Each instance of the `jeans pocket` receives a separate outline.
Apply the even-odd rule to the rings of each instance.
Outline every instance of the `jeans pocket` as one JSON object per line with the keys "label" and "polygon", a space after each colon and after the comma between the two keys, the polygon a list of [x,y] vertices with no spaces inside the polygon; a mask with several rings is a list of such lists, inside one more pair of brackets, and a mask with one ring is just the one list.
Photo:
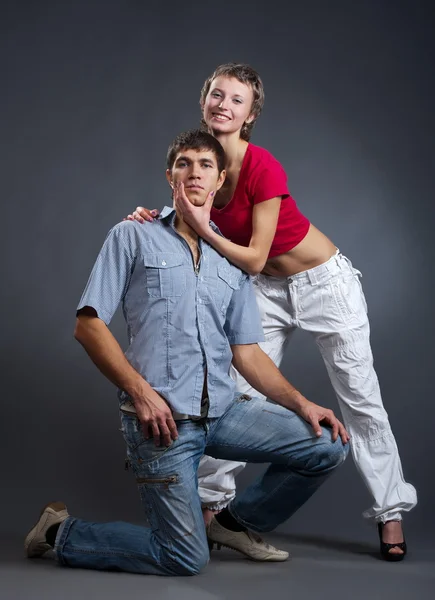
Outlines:
{"label": "jeans pocket", "polygon": [[141,424],[138,418],[135,414],[127,414],[121,411],[122,432],[127,446],[127,453],[129,460],[133,466],[136,464],[148,464],[162,457],[172,446],[175,442],[168,447],[164,445],[156,446],[153,437],[146,438],[142,429]]}
{"label": "jeans pocket", "polygon": [[361,310],[367,314],[367,306],[359,278],[360,272],[353,268],[351,272],[341,273],[331,285],[332,294],[338,311],[345,323],[352,321],[356,317],[361,314]]}
{"label": "jeans pocket", "polygon": [[191,536],[196,529],[195,524],[194,506],[192,502],[192,494],[197,493],[196,488],[185,484],[182,477],[177,473],[171,471],[169,474],[159,473],[139,473],[143,475],[136,479],[141,500],[151,527],[154,531],[160,530],[168,542]]}

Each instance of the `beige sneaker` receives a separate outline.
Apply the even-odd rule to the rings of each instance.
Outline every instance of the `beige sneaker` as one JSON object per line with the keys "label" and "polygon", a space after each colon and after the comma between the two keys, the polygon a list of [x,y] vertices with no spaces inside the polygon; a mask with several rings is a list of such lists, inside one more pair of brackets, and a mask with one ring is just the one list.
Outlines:
{"label": "beige sneaker", "polygon": [[255,533],[250,531],[242,532],[234,532],[225,528],[217,522],[214,517],[207,529],[207,535],[209,542],[210,550],[216,543],[218,548],[224,546],[236,550],[242,553],[252,560],[259,561],[286,561],[289,557],[289,553],[278,549],[266,543],[260,536]]}
{"label": "beige sneaker", "polygon": [[46,551],[54,549],[46,542],[46,534],[48,529],[53,525],[60,524],[69,516],[66,505],[62,502],[51,502],[42,509],[40,517],[38,521],[28,534],[24,543],[25,551],[28,557],[41,557]]}

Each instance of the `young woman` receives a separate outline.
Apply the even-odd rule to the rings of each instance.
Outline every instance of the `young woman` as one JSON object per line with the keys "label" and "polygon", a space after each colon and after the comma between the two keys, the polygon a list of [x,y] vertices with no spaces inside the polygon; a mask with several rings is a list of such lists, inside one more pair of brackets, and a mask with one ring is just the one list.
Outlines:
{"label": "young woman", "polygon": [[[363,516],[377,521],[383,557],[388,560],[402,560],[406,552],[401,524],[402,514],[415,506],[417,500],[415,488],[404,480],[397,446],[383,405],[370,347],[367,309],[359,278],[361,274],[324,234],[319,231],[299,210],[288,192],[286,174],[279,162],[267,151],[249,142],[253,126],[262,111],[264,92],[259,75],[246,64],[226,64],[218,67],[204,84],[200,99],[204,126],[221,142],[227,157],[227,178],[221,190],[202,208],[193,207],[180,190],[174,198],[185,219],[199,235],[232,262],[252,275],[266,340],[261,347],[279,365],[292,332],[298,327],[311,333],[323,357],[331,383],[336,393],[346,428],[350,434],[354,461],[374,500],[372,507]],[[244,465],[205,457],[198,472],[200,493],[204,505],[215,512],[221,509],[233,498],[235,489],[234,474]],[[159,213],[138,207],[128,218],[150,220]],[[239,391],[259,396],[238,373],[234,372]],[[210,219],[218,226],[225,238],[214,232],[209,225]]]}

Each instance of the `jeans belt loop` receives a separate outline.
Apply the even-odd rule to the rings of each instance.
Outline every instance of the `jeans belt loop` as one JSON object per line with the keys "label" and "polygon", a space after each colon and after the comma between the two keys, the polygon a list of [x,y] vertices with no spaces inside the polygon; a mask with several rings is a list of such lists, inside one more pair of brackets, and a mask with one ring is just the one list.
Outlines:
{"label": "jeans belt loop", "polygon": [[307,275],[311,285],[315,285],[318,283],[318,279],[317,275],[312,268],[307,271]]}

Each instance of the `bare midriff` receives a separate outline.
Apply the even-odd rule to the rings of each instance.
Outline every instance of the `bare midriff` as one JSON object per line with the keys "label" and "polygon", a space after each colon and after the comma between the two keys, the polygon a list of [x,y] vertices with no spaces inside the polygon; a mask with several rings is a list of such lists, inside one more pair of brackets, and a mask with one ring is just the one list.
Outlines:
{"label": "bare midriff", "polygon": [[264,268],[262,274],[278,277],[287,277],[315,267],[326,262],[335,254],[337,249],[333,242],[315,227],[311,224],[307,234],[302,241],[286,253],[268,259]]}

